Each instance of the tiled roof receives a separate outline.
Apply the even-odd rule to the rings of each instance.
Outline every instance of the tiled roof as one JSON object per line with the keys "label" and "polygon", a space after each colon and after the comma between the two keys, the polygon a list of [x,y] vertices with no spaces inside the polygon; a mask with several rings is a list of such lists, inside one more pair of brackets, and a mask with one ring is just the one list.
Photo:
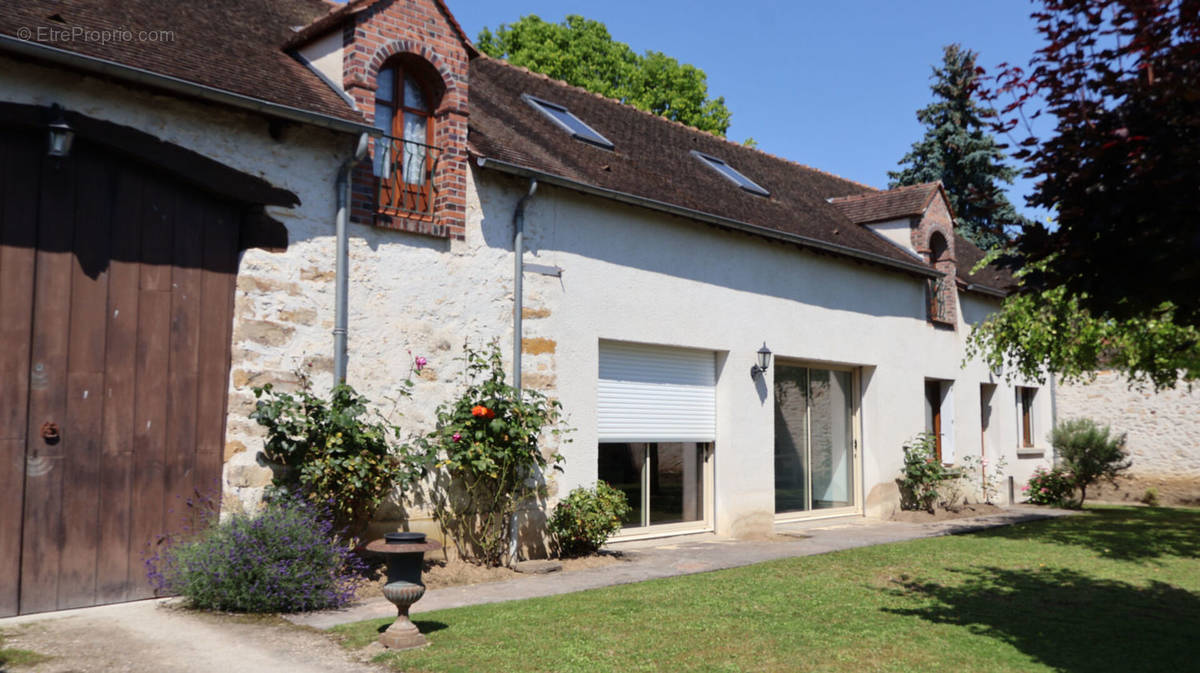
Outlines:
{"label": "tiled roof", "polygon": [[940,189],[940,183],[935,182],[896,188],[891,190],[874,192],[832,199],[831,202],[851,221],[862,224],[919,216],[923,213]]}
{"label": "tiled roof", "polygon": [[1016,288],[1016,280],[1008,269],[991,264],[981,269],[976,273],[972,273],[972,269],[985,256],[985,252],[960,235],[956,234],[955,246],[956,256],[957,276],[962,283],[979,285],[999,291],[1009,292]]}
{"label": "tiled roof", "polygon": [[[752,149],[645,112],[496,59],[481,56],[471,60],[470,127],[469,137],[472,153],[590,185],[861,251],[910,266],[915,262],[910,255],[847,219],[827,198],[861,193],[870,187]],[[522,99],[523,93],[562,105],[614,144],[612,151],[575,139]],[[695,157],[692,149],[721,159],[769,192],[768,198],[741,189]]]}
{"label": "tiled roof", "polygon": [[[473,154],[599,188],[849,248],[912,266],[915,261],[911,254],[865,228],[861,223],[921,215],[941,189],[939,182],[884,191],[764,153],[651,114],[496,59],[480,56],[471,61],[470,129],[469,142]],[[521,98],[523,93],[564,106],[614,144],[612,151],[573,138]],[[989,268],[972,275],[969,270],[984,254],[959,236],[960,280],[1002,291],[1012,283],[1008,273]],[[719,158],[771,193],[766,198],[743,190],[693,156],[693,150]]]}
{"label": "tiled roof", "polygon": [[[297,31],[284,44],[284,48],[292,48],[301,46],[326,33],[349,17],[361,11],[369,9],[382,0],[350,0],[340,5],[333,5],[333,9],[326,14],[317,18]],[[464,44],[471,55],[476,55],[477,51],[461,26],[442,0],[432,0],[444,16],[458,37]]]}
{"label": "tiled roof", "polygon": [[[361,115],[308,68],[280,49],[292,35],[294,27],[306,25],[331,10],[331,5],[321,0],[37,0],[0,3],[0,33],[26,40],[275,103],[350,121],[363,122]],[[80,31],[130,31],[106,42]],[[140,31],[170,31],[169,38],[139,39]]]}

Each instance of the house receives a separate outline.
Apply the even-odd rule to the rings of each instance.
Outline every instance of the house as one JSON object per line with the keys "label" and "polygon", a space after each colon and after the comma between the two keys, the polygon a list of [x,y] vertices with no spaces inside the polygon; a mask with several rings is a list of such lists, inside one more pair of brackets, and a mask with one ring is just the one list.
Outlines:
{"label": "house", "polygon": [[255,384],[296,385],[298,368],[324,387],[341,375],[374,401],[388,400],[416,353],[429,361],[413,398],[396,404],[409,428],[430,427],[434,406],[454,394],[460,347],[499,338],[523,383],[560,399],[574,432],[550,498],[603,478],[625,491],[635,509],[623,538],[703,531],[741,537],[767,534],[781,521],[888,514],[896,507],[902,443],[923,430],[936,432],[943,462],[983,452],[1021,482],[1048,457],[1042,442],[1051,417],[1051,391],[1033,384],[1012,386],[962,352],[968,326],[996,308],[1011,280],[997,269],[972,270],[982,253],[955,234],[945,194],[938,184],[883,191],[690,129],[477,53],[441,0],[355,0],[339,7],[316,0],[211,1],[200,8],[140,0],[63,0],[54,4],[10,3],[0,9],[0,331],[0,510],[11,513],[0,526],[0,616],[148,597],[141,561],[157,537],[187,525],[189,497],[218,494],[226,510],[252,506],[271,476],[256,458],[262,431],[248,419]]}

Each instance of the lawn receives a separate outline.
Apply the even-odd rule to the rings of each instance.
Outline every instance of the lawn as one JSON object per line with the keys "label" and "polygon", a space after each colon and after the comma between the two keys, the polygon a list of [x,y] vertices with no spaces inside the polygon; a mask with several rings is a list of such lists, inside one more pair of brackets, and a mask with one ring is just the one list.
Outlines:
{"label": "lawn", "polygon": [[[1084,673],[1200,670],[1200,509],[1094,507],[1080,515],[963,535],[873,547],[546,598],[425,613],[414,620],[432,644],[423,650],[383,654],[379,658],[399,670],[418,672],[580,671],[912,671],[917,672],[1060,671]],[[337,628],[348,648],[363,647],[391,622],[384,618]]]}

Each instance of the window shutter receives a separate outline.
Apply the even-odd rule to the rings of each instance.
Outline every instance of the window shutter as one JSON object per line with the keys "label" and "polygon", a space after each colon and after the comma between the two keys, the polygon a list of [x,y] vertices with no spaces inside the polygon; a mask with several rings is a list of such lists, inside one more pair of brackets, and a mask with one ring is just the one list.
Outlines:
{"label": "window shutter", "polygon": [[599,442],[709,442],[715,440],[715,356],[713,352],[627,343],[601,342],[599,351],[598,416]]}

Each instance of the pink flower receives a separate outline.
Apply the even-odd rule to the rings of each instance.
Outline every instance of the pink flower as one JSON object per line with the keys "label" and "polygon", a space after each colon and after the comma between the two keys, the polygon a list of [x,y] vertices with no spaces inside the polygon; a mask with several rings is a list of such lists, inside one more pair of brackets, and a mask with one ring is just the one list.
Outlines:
{"label": "pink flower", "polygon": [[1042,488],[1041,488],[1039,492],[1042,493],[1047,493],[1048,491],[1048,489],[1044,487]]}
{"label": "pink flower", "polygon": [[427,361],[425,357],[417,356],[414,361],[415,369],[419,372],[425,367],[427,366]]}
{"label": "pink flower", "polygon": [[461,437],[462,436],[458,433],[454,433],[452,436],[452,441],[456,442],[460,441]]}

